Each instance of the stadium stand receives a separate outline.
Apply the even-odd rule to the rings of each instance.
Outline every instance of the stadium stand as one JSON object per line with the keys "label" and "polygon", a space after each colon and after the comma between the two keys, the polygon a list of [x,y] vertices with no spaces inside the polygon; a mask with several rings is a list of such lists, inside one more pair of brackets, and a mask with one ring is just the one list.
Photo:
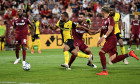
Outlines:
{"label": "stadium stand", "polygon": [[[92,24],[93,28],[97,29],[97,26],[100,26],[101,22],[101,17],[97,17],[98,13],[97,12],[97,7],[99,11],[100,9],[101,11],[101,7],[112,5],[116,5],[115,6],[119,12],[126,13],[140,12],[140,0],[128,0],[131,2],[126,2],[126,0],[0,0],[0,14],[4,19],[6,23],[7,30],[6,39],[6,43],[8,44],[12,44],[14,43],[14,39],[13,41],[15,35],[13,35],[11,34],[12,28],[13,26],[12,21],[16,16],[17,18],[17,12],[18,8],[20,8],[24,10],[24,16],[31,19],[32,21],[32,17],[35,15],[37,15],[41,24],[40,33],[43,34],[58,34],[61,32],[52,30],[46,26],[47,23],[55,25],[59,19],[60,18],[54,17],[53,16],[52,11],[55,5],[57,6],[60,12],[59,11],[59,16],[64,10],[65,12],[67,8],[69,4],[70,5],[73,12],[72,18],[69,19],[77,23],[78,19],[77,16],[79,12],[84,12],[88,18],[90,15],[91,23],[92,21],[91,26]],[[39,11],[39,15],[37,11],[35,13],[33,10],[37,10]]]}

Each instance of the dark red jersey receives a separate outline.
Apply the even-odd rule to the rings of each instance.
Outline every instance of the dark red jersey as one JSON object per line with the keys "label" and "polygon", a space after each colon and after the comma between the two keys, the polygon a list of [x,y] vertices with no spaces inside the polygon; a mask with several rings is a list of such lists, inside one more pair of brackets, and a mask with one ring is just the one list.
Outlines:
{"label": "dark red jersey", "polygon": [[30,23],[31,25],[31,21],[28,19],[24,17],[20,18],[16,18],[14,21],[14,25],[16,28],[16,38],[25,38],[27,36],[28,32],[28,28],[27,28]]}
{"label": "dark red jersey", "polygon": [[[83,38],[83,34],[86,33],[86,30],[79,28],[75,28],[73,29],[72,30],[72,34],[74,38],[74,40],[82,40]],[[88,28],[88,24],[86,24],[85,22],[79,25],[86,27],[87,28]]]}
{"label": "dark red jersey", "polygon": [[[104,35],[107,33],[109,26],[109,25],[113,26],[113,29],[115,25],[115,23],[112,17],[109,16],[108,18],[104,19],[102,19],[102,25],[101,34],[105,34]],[[110,34],[106,39],[107,39],[112,36],[115,36],[114,31],[114,29],[113,30]]]}
{"label": "dark red jersey", "polygon": [[135,34],[139,34],[140,28],[140,21],[138,20],[134,20],[131,22],[132,28],[132,33]]}

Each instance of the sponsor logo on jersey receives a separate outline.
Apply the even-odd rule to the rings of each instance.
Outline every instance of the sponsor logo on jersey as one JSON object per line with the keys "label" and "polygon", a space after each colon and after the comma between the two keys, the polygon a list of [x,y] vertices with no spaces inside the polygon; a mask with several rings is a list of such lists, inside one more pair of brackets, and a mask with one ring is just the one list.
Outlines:
{"label": "sponsor logo on jersey", "polygon": [[25,25],[25,21],[24,23],[16,23],[16,25]]}
{"label": "sponsor logo on jersey", "polygon": [[107,26],[102,26],[102,29],[107,29]]}
{"label": "sponsor logo on jersey", "polygon": [[133,23],[133,25],[140,25],[137,23]]}
{"label": "sponsor logo on jersey", "polygon": [[76,29],[76,32],[79,33],[85,33],[85,31],[83,31]]}

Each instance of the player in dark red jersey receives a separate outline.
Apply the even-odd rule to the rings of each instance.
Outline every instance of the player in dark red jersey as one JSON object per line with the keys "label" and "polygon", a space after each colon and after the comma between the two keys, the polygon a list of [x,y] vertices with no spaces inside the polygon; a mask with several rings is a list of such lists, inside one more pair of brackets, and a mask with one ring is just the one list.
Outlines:
{"label": "player in dark red jersey", "polygon": [[131,37],[129,45],[130,43],[130,45],[128,49],[129,50],[131,50],[131,46],[134,39],[136,39],[137,42],[136,43],[137,45],[136,50],[139,50],[139,40],[140,36],[139,38],[140,32],[140,21],[138,19],[138,15],[135,15],[135,18],[131,23],[128,33],[129,33],[129,35],[132,28],[132,32]]}
{"label": "player in dark red jersey", "polygon": [[[93,55],[91,51],[85,43],[84,44],[83,38],[83,34],[86,33],[90,33],[91,35],[91,33],[83,29],[79,28],[73,28],[72,30],[72,34],[74,38],[74,45],[78,52],[80,50],[85,53],[89,55]],[[78,19],[78,24],[80,24],[80,25],[85,27],[88,28],[88,24],[86,22],[85,18],[85,14],[84,13],[80,13]],[[71,65],[74,61],[76,57],[77,56],[72,55],[69,62],[69,67],[71,67]],[[92,66],[93,68],[97,68],[97,66],[89,62],[87,64],[88,66]],[[95,31],[95,33],[98,33],[98,31]]]}
{"label": "player in dark red jersey", "polygon": [[[22,45],[22,50],[23,58],[23,62],[22,63],[24,67],[25,65],[26,61],[25,63],[26,53],[26,48],[27,40],[28,28],[27,28],[29,24],[31,24],[33,28],[35,27],[34,26],[32,22],[28,19],[22,16],[23,14],[23,10],[19,9],[18,12],[18,14],[19,18],[16,18],[14,21],[14,28],[13,32],[17,33],[16,34],[15,41],[16,50],[15,51],[17,59],[15,59],[17,60],[13,63],[16,64],[20,61],[19,54],[20,45]],[[33,29],[32,29],[33,32],[34,29]],[[34,34],[32,32],[30,33]]]}
{"label": "player in dark red jersey", "polygon": [[102,8],[103,21],[102,22],[101,37],[104,33],[104,36],[100,38],[97,44],[97,46],[101,45],[101,44],[104,40],[105,38],[106,40],[106,41],[101,49],[99,53],[101,62],[103,69],[104,70],[100,73],[95,74],[98,75],[108,75],[108,73],[106,67],[106,59],[105,54],[108,53],[109,53],[109,57],[110,57],[112,63],[115,63],[120,61],[130,56],[136,58],[138,60],[140,59],[135,55],[134,51],[130,51],[128,54],[122,55],[118,55],[117,50],[117,39],[114,33],[114,27],[115,23],[112,17],[109,16],[109,9],[107,8]]}

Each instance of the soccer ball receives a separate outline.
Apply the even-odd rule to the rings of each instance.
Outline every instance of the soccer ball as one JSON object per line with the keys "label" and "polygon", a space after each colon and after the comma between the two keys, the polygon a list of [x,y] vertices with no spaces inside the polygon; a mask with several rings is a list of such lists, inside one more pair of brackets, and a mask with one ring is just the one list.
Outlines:
{"label": "soccer ball", "polygon": [[28,63],[25,63],[25,67],[24,65],[23,68],[25,71],[29,71],[31,67],[32,66]]}

